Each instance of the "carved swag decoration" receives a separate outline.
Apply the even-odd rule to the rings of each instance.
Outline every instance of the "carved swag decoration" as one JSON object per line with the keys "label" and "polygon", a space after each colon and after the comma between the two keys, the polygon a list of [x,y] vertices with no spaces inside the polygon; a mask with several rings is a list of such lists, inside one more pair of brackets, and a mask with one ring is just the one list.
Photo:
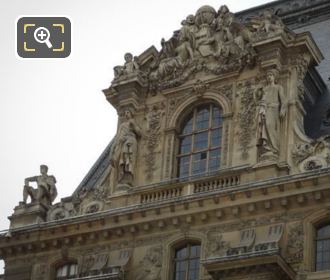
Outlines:
{"label": "carved swag decoration", "polygon": [[222,5],[217,12],[212,6],[203,6],[197,10],[196,15],[189,15],[181,23],[181,29],[174,32],[173,36],[168,40],[162,39],[161,44],[162,48],[152,63],[144,67],[138,64],[137,58],[133,58],[131,54],[125,55],[125,66],[115,66],[115,80],[129,78],[134,74],[139,76],[148,77],[150,92],[156,92],[168,88],[178,86],[182,84],[192,75],[201,71],[218,75],[224,73],[235,71],[241,71],[244,67],[248,66],[252,67],[255,62],[256,53],[253,47],[253,42],[281,34],[285,36],[291,36],[278,16],[274,15],[269,11],[265,11],[263,15],[255,17],[245,24],[243,24],[237,21],[234,14],[230,12],[227,6]]}

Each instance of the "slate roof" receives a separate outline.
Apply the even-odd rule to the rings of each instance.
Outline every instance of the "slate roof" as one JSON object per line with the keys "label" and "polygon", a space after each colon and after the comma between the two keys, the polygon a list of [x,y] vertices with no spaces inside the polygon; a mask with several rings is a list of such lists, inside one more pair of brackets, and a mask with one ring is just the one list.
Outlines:
{"label": "slate roof", "polygon": [[100,156],[86,175],[78,186],[74,192],[72,196],[74,196],[83,188],[91,189],[95,187],[95,186],[99,180],[104,174],[110,164],[110,155],[111,147],[113,143],[113,139],[106,147]]}

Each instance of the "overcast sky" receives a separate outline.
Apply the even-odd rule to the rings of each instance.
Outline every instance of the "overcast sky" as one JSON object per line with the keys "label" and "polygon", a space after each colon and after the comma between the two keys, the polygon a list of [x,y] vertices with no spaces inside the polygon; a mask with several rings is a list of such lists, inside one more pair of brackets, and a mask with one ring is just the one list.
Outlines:
{"label": "overcast sky", "polygon": [[[123,64],[123,56],[126,51],[138,55],[153,44],[159,50],[161,37],[168,39],[174,30],[180,29],[180,23],[188,14],[195,13],[200,6],[207,4],[213,6],[216,10],[225,3],[234,12],[265,3],[270,0],[175,0],[162,1],[158,0],[59,0],[55,1],[45,0],[1,0],[0,5],[0,89],[0,184],[1,188],[0,205],[0,230],[10,227],[7,217],[13,213],[13,208],[21,201],[24,178],[39,174],[39,164],[49,165],[49,173],[55,175],[59,194],[56,202],[72,193],[114,135],[116,130],[117,117],[116,112],[106,100],[101,90],[109,86],[114,74],[112,70],[114,66]],[[69,58],[53,60],[26,60],[18,59],[15,54],[15,20],[22,15],[39,15],[68,16],[72,22],[72,51]],[[0,275],[3,266],[0,260]]]}

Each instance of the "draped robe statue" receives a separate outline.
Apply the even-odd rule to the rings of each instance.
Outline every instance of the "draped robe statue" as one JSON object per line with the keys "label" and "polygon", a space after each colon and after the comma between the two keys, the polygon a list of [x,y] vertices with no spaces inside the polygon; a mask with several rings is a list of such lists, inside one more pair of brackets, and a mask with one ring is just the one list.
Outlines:
{"label": "draped robe statue", "polygon": [[119,188],[126,189],[132,186],[136,165],[136,159],[137,155],[138,145],[137,139],[141,136],[141,130],[134,120],[131,112],[128,109],[125,113],[125,119],[120,125],[112,146],[111,157],[111,164],[117,171],[117,179]]}
{"label": "draped robe statue", "polygon": [[278,74],[277,70],[273,69],[268,71],[266,75],[267,83],[265,87],[258,89],[256,93],[257,109],[257,121],[258,125],[257,130],[257,145],[259,148],[259,154],[262,159],[277,159],[279,154],[279,146],[281,121],[286,117],[286,99],[284,95],[284,91],[282,86],[276,83],[276,81]]}

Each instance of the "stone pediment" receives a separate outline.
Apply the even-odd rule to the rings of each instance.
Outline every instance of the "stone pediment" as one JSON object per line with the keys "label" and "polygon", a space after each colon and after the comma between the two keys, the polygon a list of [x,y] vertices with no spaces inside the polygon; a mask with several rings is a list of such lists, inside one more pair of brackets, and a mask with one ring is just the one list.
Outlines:
{"label": "stone pediment", "polygon": [[125,56],[125,65],[114,67],[115,73],[115,77],[112,83],[113,88],[119,85],[122,85],[124,81],[130,81],[135,77],[139,77],[142,82],[143,86],[148,87],[148,91],[152,93],[165,89],[178,86],[195,77],[198,73],[202,72],[211,75],[218,75],[233,72],[240,72],[246,67],[252,67],[255,65],[257,53],[255,47],[258,42],[277,36],[281,36],[289,40],[294,39],[294,34],[287,30],[279,17],[273,14],[269,11],[265,11],[262,15],[253,17],[246,23],[241,23],[237,21],[234,14],[230,12],[227,6],[221,6],[217,12],[212,6],[203,6],[193,15],[188,15],[186,19],[182,21],[180,30],[175,31],[172,37],[168,40],[162,39],[161,42],[162,49],[158,52],[153,46],[138,57],[134,57],[128,53]]}

